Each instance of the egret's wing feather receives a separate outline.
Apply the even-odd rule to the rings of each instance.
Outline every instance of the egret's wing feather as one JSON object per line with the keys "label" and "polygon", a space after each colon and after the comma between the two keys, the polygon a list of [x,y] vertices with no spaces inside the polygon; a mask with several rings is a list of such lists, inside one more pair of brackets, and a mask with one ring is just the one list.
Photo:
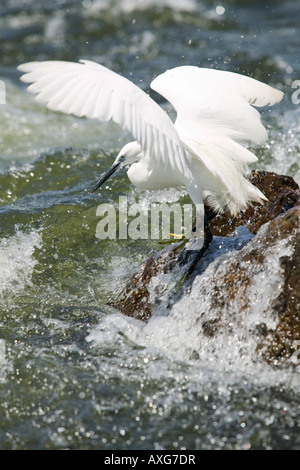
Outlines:
{"label": "egret's wing feather", "polygon": [[255,147],[262,145],[267,137],[267,132],[261,121],[260,114],[256,108],[274,104],[282,100],[282,92],[258,81],[238,74],[211,69],[206,69],[190,66],[184,66],[169,70],[159,76],[151,83],[151,87],[167,99],[173,106],[178,114],[175,123],[176,129],[188,152],[192,157],[192,166],[196,162],[195,168],[206,176],[209,170],[209,176],[204,177],[202,185],[205,189],[210,204],[217,210],[228,208],[233,214],[246,207],[249,202],[261,202],[264,198],[263,194],[245,178],[249,170],[249,163],[256,161],[256,156],[246,147],[250,146]]}
{"label": "egret's wing feather", "polygon": [[151,83],[151,87],[167,99],[174,107],[177,113],[176,127],[180,135],[201,141],[201,136],[209,137],[209,135],[222,135],[231,138],[242,145],[259,146],[263,144],[268,136],[260,118],[260,113],[252,106],[259,107],[272,105],[280,101],[283,96],[283,92],[249,77],[230,72],[189,66],[184,66],[169,70],[159,76]]}
{"label": "egret's wing feather", "polygon": [[185,151],[174,125],[166,113],[143,91],[130,81],[103,66],[90,61],[83,60],[77,63],[58,61],[31,62],[23,64],[17,68],[25,74],[20,78],[23,82],[31,84],[27,89],[34,94],[39,102],[45,103],[50,110],[58,111],[80,117],[84,117],[106,121],[112,120],[123,128],[129,131],[140,144],[144,151],[146,158],[151,159],[152,163],[158,162],[167,163],[176,171],[180,171],[183,176],[188,174]]}

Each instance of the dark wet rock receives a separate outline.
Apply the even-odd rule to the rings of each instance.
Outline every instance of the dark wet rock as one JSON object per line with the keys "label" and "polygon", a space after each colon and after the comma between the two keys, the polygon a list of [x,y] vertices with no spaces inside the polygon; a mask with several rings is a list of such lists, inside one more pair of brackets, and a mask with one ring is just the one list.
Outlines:
{"label": "dark wet rock", "polygon": [[213,235],[226,236],[233,232],[240,225],[246,226],[250,232],[256,234],[261,225],[275,218],[280,214],[300,203],[300,199],[299,186],[291,177],[283,175],[277,175],[276,173],[263,171],[253,171],[249,179],[253,184],[259,188],[269,200],[264,204],[254,204],[245,210],[240,212],[236,217],[230,217],[226,214],[218,215],[211,221],[210,226]]}
{"label": "dark wet rock", "polygon": [[[253,183],[259,187],[269,199],[265,205],[254,205],[234,218],[224,215],[216,217],[211,224],[214,240],[208,251],[197,264],[191,277],[186,280],[187,266],[179,266],[178,262],[185,247],[184,243],[173,243],[144,262],[136,272],[130,277],[118,298],[112,299],[111,303],[126,315],[142,320],[148,320],[156,309],[167,310],[192,288],[194,280],[203,273],[206,275],[208,266],[212,266],[215,271],[210,273],[209,285],[205,294],[209,307],[209,316],[201,311],[201,301],[199,297],[199,308],[192,306],[199,315],[200,333],[206,338],[213,338],[226,328],[228,334],[235,323],[242,320],[244,315],[250,315],[251,308],[263,315],[250,328],[249,333],[255,338],[257,354],[269,362],[290,358],[294,350],[293,342],[300,339],[300,198],[299,187],[292,178],[265,172],[254,172],[251,177]],[[238,226],[244,226],[247,233],[246,237],[233,236]],[[224,262],[217,264],[223,253],[218,246],[219,241],[223,244],[230,256],[225,255]],[[191,251],[189,263],[193,264],[198,253]],[[270,265],[274,267],[274,287]],[[265,314],[272,319],[271,324],[264,319]],[[234,320],[228,321],[228,311]],[[268,282],[268,275],[270,283],[263,287],[262,282]]]}
{"label": "dark wet rock", "polygon": [[[257,354],[270,363],[279,363],[283,359],[289,359],[294,351],[293,342],[300,339],[300,206],[296,206],[262,227],[254,238],[239,251],[230,256],[222,266],[217,266],[213,276],[216,281],[214,288],[209,290],[211,312],[218,312],[218,315],[202,323],[202,333],[207,336],[213,336],[225,329],[229,332],[228,325],[229,321],[234,329],[242,322],[248,323],[251,315],[255,312],[256,318],[255,324],[249,327],[249,332],[255,338]],[[266,323],[265,316],[269,319],[271,326]]]}
{"label": "dark wet rock", "polygon": [[[117,298],[112,298],[110,302],[111,305],[117,308],[126,315],[141,320],[146,320],[150,318],[153,306],[153,300],[151,303],[150,297],[149,282],[159,273],[165,273],[170,272],[176,263],[181,252],[183,244],[181,243],[175,243],[153,255],[140,266],[138,271],[134,272]],[[161,292],[158,286],[156,288],[157,297],[154,302],[159,302],[159,295]]]}
{"label": "dark wet rock", "polygon": [[264,337],[259,346],[263,351],[264,356],[268,361],[279,360],[282,358],[289,358],[295,349],[293,345],[293,341],[300,340],[300,206],[288,211],[284,217],[280,217],[269,224],[268,230],[263,241],[268,245],[279,243],[283,240],[289,240],[291,254],[279,257],[280,265],[282,276],[282,283],[281,288],[276,294],[272,304],[272,308],[274,315],[278,320],[276,330],[271,332],[265,331]]}

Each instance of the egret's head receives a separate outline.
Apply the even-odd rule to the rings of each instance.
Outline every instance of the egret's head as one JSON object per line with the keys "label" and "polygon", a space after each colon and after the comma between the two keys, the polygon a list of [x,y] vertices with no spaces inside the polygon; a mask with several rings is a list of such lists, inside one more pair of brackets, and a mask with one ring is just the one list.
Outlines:
{"label": "egret's head", "polygon": [[91,191],[94,192],[111,176],[119,169],[136,162],[139,161],[142,155],[142,150],[140,145],[135,141],[127,144],[122,148],[114,162],[110,168],[103,174],[98,182]]}

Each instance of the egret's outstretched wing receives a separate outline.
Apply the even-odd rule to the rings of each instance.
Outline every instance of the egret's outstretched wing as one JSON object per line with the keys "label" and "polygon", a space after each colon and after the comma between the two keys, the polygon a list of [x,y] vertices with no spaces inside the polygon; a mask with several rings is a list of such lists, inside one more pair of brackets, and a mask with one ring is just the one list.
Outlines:
{"label": "egret's outstretched wing", "polygon": [[201,141],[202,136],[208,138],[210,134],[214,136],[226,136],[243,145],[258,146],[262,145],[267,137],[266,131],[260,120],[260,113],[252,106],[261,107],[272,105],[280,101],[284,93],[252,78],[231,72],[190,66],[183,66],[169,70],[155,78],[150,87],[166,98],[174,107],[177,113],[176,127],[180,135],[189,138],[197,137],[197,141]]}
{"label": "egret's outstretched wing", "polygon": [[58,61],[31,62],[20,65],[18,69],[25,73],[21,78],[23,82],[32,84],[27,89],[37,96],[38,101],[46,104],[49,109],[77,116],[106,121],[112,120],[123,128],[128,130],[140,144],[144,151],[146,157],[151,159],[153,164],[160,162],[167,164],[184,175],[188,170],[184,148],[180,140],[172,122],[166,113],[143,91],[127,79],[96,63],[87,60],[83,60],[77,63]]}

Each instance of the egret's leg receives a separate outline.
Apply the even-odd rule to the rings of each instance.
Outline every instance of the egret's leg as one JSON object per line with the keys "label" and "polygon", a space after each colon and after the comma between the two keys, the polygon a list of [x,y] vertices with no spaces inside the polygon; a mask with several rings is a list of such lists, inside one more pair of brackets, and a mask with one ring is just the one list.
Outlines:
{"label": "egret's leg", "polygon": [[[213,236],[211,232],[209,223],[217,214],[217,212],[213,212],[209,214],[204,214],[204,223],[203,221],[204,227],[204,240],[203,247],[208,248],[208,247],[211,242],[213,238]],[[191,230],[194,232],[196,231],[196,226]]]}
{"label": "egret's leg", "polygon": [[213,235],[212,235],[209,223],[209,220],[212,220],[207,216],[205,214],[204,219],[204,245],[205,249],[207,249],[213,238]]}
{"label": "egret's leg", "polygon": [[214,211],[215,212],[211,212],[211,213],[206,215],[207,220],[210,221],[218,215],[218,212]]}
{"label": "egret's leg", "polygon": [[[210,244],[213,239],[213,236],[210,229],[209,223],[217,214],[217,212],[214,212],[207,215],[205,213],[203,223],[204,227],[204,239],[203,244],[201,248],[197,250],[182,250],[182,251],[178,259],[179,264],[184,265],[190,262],[190,265],[181,282],[183,283],[185,279],[186,280],[192,275],[196,265],[208,248]],[[196,232],[197,225],[193,228],[193,232]]]}
{"label": "egret's leg", "polygon": [[212,233],[211,233],[208,221],[205,216],[204,223],[204,239],[201,248],[195,249],[187,249],[184,247],[180,254],[178,258],[178,263],[182,265],[190,264],[187,273],[185,274],[185,278],[188,278],[192,273],[196,265],[208,248],[213,238]]}

